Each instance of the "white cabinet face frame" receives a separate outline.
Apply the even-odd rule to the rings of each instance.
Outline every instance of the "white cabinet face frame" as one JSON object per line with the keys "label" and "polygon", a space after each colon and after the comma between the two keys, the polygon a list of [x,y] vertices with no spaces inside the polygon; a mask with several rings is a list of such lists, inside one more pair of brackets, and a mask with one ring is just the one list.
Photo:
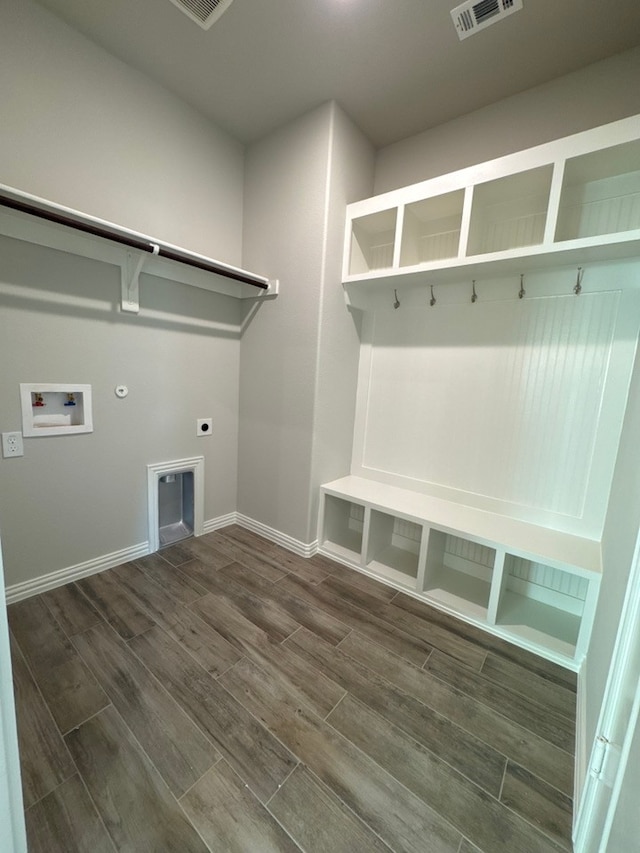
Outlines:
{"label": "white cabinet face frame", "polygon": [[[455,280],[461,276],[492,275],[499,269],[516,271],[526,257],[529,268],[637,255],[640,241],[640,116],[635,116],[348,205],[343,270],[344,285],[362,283],[369,291],[376,280],[400,284],[418,275],[424,282],[424,273],[435,272],[440,281]],[[421,259],[419,251],[407,249],[418,219],[430,218],[425,213],[429,201],[435,208],[461,193],[464,197],[460,221],[459,253],[443,243]],[[387,227],[385,245],[395,244],[392,264],[369,263],[362,254],[356,262],[352,258],[353,224],[375,223],[384,211],[388,226],[393,221],[393,209],[397,209],[395,242]],[[495,223],[493,239],[484,242],[479,233],[480,210],[491,201]],[[584,202],[589,209],[570,211]],[[443,219],[442,235],[448,230]],[[517,189],[515,198],[509,187]]]}
{"label": "white cabinet face frame", "polygon": [[[375,488],[378,498],[372,503],[366,496],[372,484],[351,476],[321,488],[320,527],[319,532],[320,552],[354,569],[372,576],[429,604],[571,669],[577,670],[586,652],[596,607],[600,577],[599,572],[562,562],[556,553],[545,557],[501,543],[486,536],[471,535],[452,526],[432,523],[428,518],[394,509],[390,504],[399,499],[413,501],[413,496],[389,488],[389,505],[382,504],[378,497],[385,494],[385,488],[379,484]],[[557,553],[576,553],[575,540],[570,536],[564,545],[561,534],[554,534]],[[525,540],[533,542],[540,531],[531,526]],[[449,511],[454,521],[457,509],[452,505]]]}

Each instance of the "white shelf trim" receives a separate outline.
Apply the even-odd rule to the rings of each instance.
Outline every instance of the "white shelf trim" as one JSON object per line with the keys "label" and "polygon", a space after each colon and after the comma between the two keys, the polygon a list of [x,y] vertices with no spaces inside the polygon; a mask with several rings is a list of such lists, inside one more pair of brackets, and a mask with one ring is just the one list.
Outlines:
{"label": "white shelf trim", "polygon": [[[139,313],[139,276],[142,272],[238,298],[262,298],[279,294],[279,282],[178,246],[5,185],[0,185],[0,233],[6,236],[116,265],[121,269],[121,307],[124,312]],[[38,218],[37,214],[20,211],[3,206],[3,197],[8,204],[14,203],[41,210],[43,214],[70,220],[68,225]],[[119,239],[133,241],[140,244],[139,248],[119,243]],[[90,234],[76,228],[93,228],[102,233]],[[197,268],[198,263],[208,267],[216,267],[215,271]]]}

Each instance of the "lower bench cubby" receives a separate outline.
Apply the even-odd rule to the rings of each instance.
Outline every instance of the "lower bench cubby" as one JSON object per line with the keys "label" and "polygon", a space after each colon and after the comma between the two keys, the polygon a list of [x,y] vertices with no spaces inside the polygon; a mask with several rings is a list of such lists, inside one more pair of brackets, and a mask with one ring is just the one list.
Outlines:
{"label": "lower bench cubby", "polygon": [[553,567],[507,554],[505,558],[503,589],[498,605],[496,624],[508,631],[536,643],[543,643],[554,648],[560,653],[573,657],[578,643],[585,606],[589,591],[589,582],[587,578]]}
{"label": "lower bench cubby", "polygon": [[422,525],[373,509],[370,511],[369,532],[366,550],[365,564],[368,569],[400,584],[415,589],[418,575],[420,551],[423,532]]}
{"label": "lower bench cubby", "polygon": [[430,528],[423,590],[430,598],[454,609],[469,613],[486,620],[488,611],[493,571],[496,557],[496,550],[469,540]]}
{"label": "lower bench cubby", "polygon": [[327,546],[336,556],[359,560],[362,551],[364,518],[364,506],[331,495],[327,495],[324,502],[324,540]]}
{"label": "lower bench cubby", "polygon": [[347,477],[321,487],[319,534],[320,552],[505,639],[575,670],[586,652],[596,605],[600,579],[599,546],[597,542],[481,511],[356,477]]}

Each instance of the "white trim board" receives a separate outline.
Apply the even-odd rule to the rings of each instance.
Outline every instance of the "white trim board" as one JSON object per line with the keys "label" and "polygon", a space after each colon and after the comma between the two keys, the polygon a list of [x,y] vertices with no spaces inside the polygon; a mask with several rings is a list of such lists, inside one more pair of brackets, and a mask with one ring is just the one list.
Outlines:
{"label": "white trim board", "polygon": [[[145,556],[152,552],[147,541],[111,553],[22,582],[5,587],[7,604],[11,604],[83,578],[104,571]],[[232,524],[237,524],[273,542],[302,557],[312,557],[318,550],[317,541],[306,544],[277,530],[236,512],[232,512],[206,521],[202,524],[202,534],[209,533]]]}
{"label": "white trim board", "polygon": [[314,555],[318,552],[318,543],[317,539],[310,543],[306,544],[290,536],[239,513],[238,512],[236,523],[241,526],[267,539],[304,558],[310,557]]}
{"label": "white trim board", "polygon": [[139,558],[149,553],[149,542],[144,542],[124,549],[106,554],[93,559],[6,587],[6,596],[7,604],[11,604],[94,574],[110,569],[122,564]]}

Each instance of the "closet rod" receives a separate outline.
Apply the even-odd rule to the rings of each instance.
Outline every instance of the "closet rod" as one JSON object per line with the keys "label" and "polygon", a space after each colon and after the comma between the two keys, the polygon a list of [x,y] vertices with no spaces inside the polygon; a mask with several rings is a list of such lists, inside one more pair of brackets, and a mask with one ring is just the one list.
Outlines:
{"label": "closet rod", "polygon": [[114,230],[95,223],[90,219],[78,219],[33,203],[12,197],[0,192],[0,205],[20,212],[25,213],[105,239],[109,240],[180,263],[194,267],[254,286],[264,290],[269,290],[269,281],[262,277],[191,254],[186,251],[167,247],[144,238]]}

